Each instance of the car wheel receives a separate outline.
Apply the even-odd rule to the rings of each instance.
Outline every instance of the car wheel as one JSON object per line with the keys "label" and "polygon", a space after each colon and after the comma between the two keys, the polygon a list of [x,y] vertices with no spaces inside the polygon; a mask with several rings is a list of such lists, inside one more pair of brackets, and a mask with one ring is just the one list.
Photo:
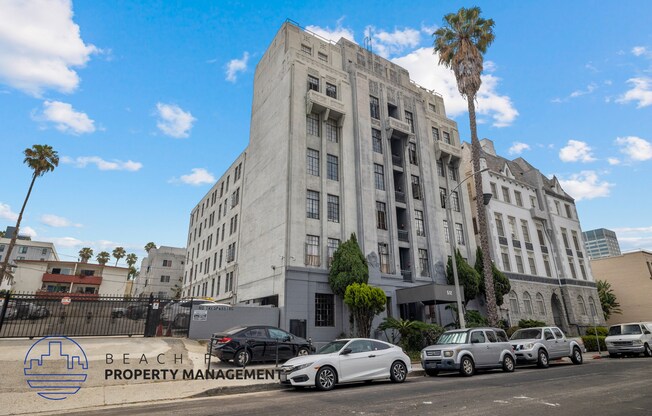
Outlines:
{"label": "car wheel", "polygon": [[514,372],[515,367],[515,363],[513,357],[507,354],[503,359],[502,368],[504,372]]}
{"label": "car wheel", "polygon": [[579,348],[574,346],[572,355],[571,357],[571,361],[575,364],[577,365],[582,364],[583,360],[582,354]]}
{"label": "car wheel", "polygon": [[647,342],[644,346],[644,355],[647,357],[652,357],[652,349]]}
{"label": "car wheel", "polygon": [[430,369],[425,369],[426,376],[427,375],[431,377],[437,376],[439,372],[438,370]]}
{"label": "car wheel", "polygon": [[236,366],[243,367],[250,363],[251,359],[251,355],[249,351],[248,350],[243,348],[237,351],[236,352],[234,356],[234,363]]}
{"label": "car wheel", "polygon": [[469,377],[473,375],[475,370],[474,364],[472,359],[468,356],[464,356],[461,361],[460,364],[460,374],[466,377]]}
{"label": "car wheel", "polygon": [[618,354],[614,353],[609,353],[609,357],[612,358],[618,358]]}
{"label": "car wheel", "polygon": [[186,328],[187,326],[187,315],[183,314],[178,314],[174,319],[174,327],[179,328]]}
{"label": "car wheel", "polygon": [[333,388],[337,380],[337,376],[335,371],[332,367],[324,366],[317,372],[315,382],[316,388],[323,391],[330,390]]}
{"label": "car wheel", "polygon": [[122,318],[124,315],[124,313],[122,312],[117,312],[116,315],[117,318]]}
{"label": "car wheel", "polygon": [[297,353],[297,356],[302,356],[309,355],[310,353],[309,349],[304,347],[301,348],[300,347]]}
{"label": "car wheel", "polygon": [[390,377],[391,381],[396,383],[400,383],[404,382],[407,376],[407,368],[405,364],[401,361],[395,361],[392,365],[390,369]]}
{"label": "car wheel", "polygon": [[537,366],[540,368],[547,368],[549,367],[549,363],[548,354],[544,349],[539,349],[537,357]]}

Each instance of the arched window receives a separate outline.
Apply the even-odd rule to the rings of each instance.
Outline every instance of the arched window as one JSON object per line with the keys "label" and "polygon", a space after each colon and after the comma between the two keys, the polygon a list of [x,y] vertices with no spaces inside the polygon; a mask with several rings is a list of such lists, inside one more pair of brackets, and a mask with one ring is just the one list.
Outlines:
{"label": "arched window", "polygon": [[581,295],[579,296],[578,296],[577,300],[579,307],[580,313],[583,315],[587,315],[586,305],[585,304],[584,300]]}
{"label": "arched window", "polygon": [[516,293],[512,290],[509,295],[510,308],[512,313],[515,314],[520,314],[520,312],[518,300]]}
{"label": "arched window", "polygon": [[593,298],[591,297],[589,297],[589,308],[592,316],[596,316],[597,315],[597,311],[595,303]]}
{"label": "arched window", "polygon": [[529,293],[528,292],[524,292],[523,296],[523,300],[525,312],[526,314],[531,315],[533,314],[532,303],[531,297]]}
{"label": "arched window", "polygon": [[546,315],[546,312],[544,299],[541,293],[537,293],[536,296],[537,313],[541,315]]}

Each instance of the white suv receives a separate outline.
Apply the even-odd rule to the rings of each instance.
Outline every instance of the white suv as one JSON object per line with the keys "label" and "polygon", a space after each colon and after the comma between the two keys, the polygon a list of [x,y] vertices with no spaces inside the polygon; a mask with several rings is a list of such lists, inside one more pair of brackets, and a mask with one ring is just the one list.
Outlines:
{"label": "white suv", "polygon": [[652,357],[652,323],[647,322],[645,323],[629,323],[613,325],[609,328],[608,336],[606,337],[605,341],[610,357],[614,358],[619,354],[638,354],[642,353],[647,357]]}

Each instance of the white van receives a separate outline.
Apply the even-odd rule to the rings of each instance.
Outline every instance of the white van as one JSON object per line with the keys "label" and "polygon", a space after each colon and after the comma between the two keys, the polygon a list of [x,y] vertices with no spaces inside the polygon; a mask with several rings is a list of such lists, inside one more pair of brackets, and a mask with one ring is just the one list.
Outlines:
{"label": "white van", "polygon": [[652,357],[652,323],[648,322],[640,322],[638,323],[626,323],[611,326],[605,341],[610,357],[614,358],[620,354],[639,354],[643,353],[646,357]]}

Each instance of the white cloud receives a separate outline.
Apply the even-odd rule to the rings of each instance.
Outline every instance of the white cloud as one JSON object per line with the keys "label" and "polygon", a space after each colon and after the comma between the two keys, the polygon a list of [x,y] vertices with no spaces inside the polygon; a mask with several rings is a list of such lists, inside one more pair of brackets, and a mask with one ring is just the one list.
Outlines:
{"label": "white cloud", "polygon": [[421,35],[421,31],[410,28],[400,30],[396,28],[391,33],[383,30],[377,31],[375,27],[368,25],[365,29],[365,36],[372,39],[372,48],[375,53],[386,58],[401,53],[407,48],[413,48],[419,45]]}
{"label": "white cloud", "polygon": [[643,108],[652,105],[652,79],[647,77],[638,77],[630,79],[626,82],[634,86],[615,101],[619,103],[627,103],[631,101],[637,101],[637,108]]}
{"label": "white cloud", "polygon": [[246,71],[249,57],[249,53],[245,51],[243,55],[242,59],[234,59],[228,62],[226,66],[226,80],[233,83],[237,82],[237,77],[238,73]]}
{"label": "white cloud", "polygon": [[66,93],[74,92],[81,80],[73,68],[83,67],[94,53],[100,52],[95,46],[84,43],[80,36],[80,28],[73,20],[72,2],[68,0],[3,0],[0,15],[0,81],[34,96],[40,96],[45,89],[53,89]]}
{"label": "white cloud", "polygon": [[344,18],[343,17],[338,20],[334,29],[330,29],[327,25],[325,28],[319,27],[321,26],[310,25],[306,27],[307,30],[316,34],[328,40],[335,42],[339,41],[340,38],[345,38],[351,41],[351,42],[355,42],[354,37],[354,33],[352,29],[343,27],[342,22]]}
{"label": "white cloud", "polygon": [[646,47],[640,46],[636,46],[634,47],[633,47],[631,52],[636,56],[646,55],[647,54],[647,50]]}
{"label": "white cloud", "polygon": [[580,97],[586,95],[590,94],[595,91],[598,87],[598,85],[594,83],[590,83],[584,90],[580,89],[574,91],[570,93],[567,97],[563,98],[555,98],[550,101],[556,103],[568,102],[571,99]]}
{"label": "white cloud", "polygon": [[0,218],[6,219],[10,221],[17,221],[18,217],[18,214],[12,211],[10,206],[8,204],[0,203]]}
{"label": "white cloud", "polygon": [[577,174],[573,174],[567,179],[558,179],[563,189],[572,197],[578,201],[591,199],[601,197],[607,197],[610,192],[610,188],[614,186],[614,185],[605,181],[601,181],[595,171],[583,171]]}
{"label": "white cloud", "polygon": [[[438,64],[438,54],[433,54],[431,48],[424,47],[415,50],[407,55],[392,59],[393,62],[408,70],[412,79],[422,86],[433,90],[443,96],[448,116],[453,117],[463,114],[467,112],[467,102],[459,93],[455,77],[452,71]],[[503,127],[511,125],[518,115],[509,96],[498,94],[497,89],[500,78],[490,74],[482,76],[482,85],[478,93],[476,110],[478,114],[493,117],[493,127]]]}
{"label": "white cloud", "polygon": [[174,178],[169,181],[172,183],[177,183],[179,182],[195,186],[198,186],[206,184],[212,184],[216,182],[214,175],[203,168],[193,168],[191,174],[183,175],[179,178]]}
{"label": "white cloud", "polygon": [[597,160],[593,156],[591,147],[589,147],[587,143],[581,141],[573,140],[569,140],[566,146],[561,149],[559,153],[559,157],[561,161],[566,162],[575,162],[580,161],[585,163],[590,162]]}
{"label": "white cloud", "polygon": [[32,227],[26,226],[25,227],[21,227],[19,231],[19,235],[23,235],[28,236],[31,238],[33,238],[37,237],[37,233]]}
{"label": "white cloud", "polygon": [[55,246],[59,246],[68,248],[77,247],[81,247],[85,243],[78,239],[71,237],[59,237],[57,238],[45,238],[42,240],[46,240],[55,244]]}
{"label": "white cloud", "polygon": [[71,133],[77,135],[87,133],[91,133],[95,131],[94,120],[90,119],[85,113],[74,110],[71,104],[55,101],[46,101],[42,104],[44,108],[42,113],[35,118],[38,120],[42,120],[54,123],[57,130],[66,133]]}
{"label": "white cloud", "polygon": [[652,159],[652,144],[644,139],[634,136],[629,136],[627,137],[618,137],[615,142],[616,144],[620,146],[620,152],[628,156],[635,161],[644,161]]}
{"label": "white cloud", "polygon": [[528,144],[519,142],[513,142],[513,145],[508,149],[508,153],[511,155],[517,155],[522,153],[522,152],[526,150],[530,150],[530,146]]}
{"label": "white cloud", "polygon": [[76,224],[65,218],[51,214],[45,214],[41,216],[41,221],[42,223],[52,227],[81,227],[81,224]]}
{"label": "white cloud", "polygon": [[166,104],[158,102],[157,107],[159,120],[157,122],[157,127],[166,135],[176,138],[185,138],[189,137],[189,133],[193,126],[193,124],[196,120],[191,113],[183,110],[178,106],[173,104]]}
{"label": "white cloud", "polygon": [[143,167],[142,163],[129,160],[127,162],[118,160],[107,161],[97,156],[76,157],[75,159],[65,156],[60,159],[61,163],[71,164],[79,168],[83,168],[93,163],[101,171],[112,170],[137,171]]}
{"label": "white cloud", "polygon": [[649,250],[652,248],[652,226],[645,226],[641,227],[628,227],[612,228],[613,231],[617,233],[619,244],[622,251],[634,250],[643,248]]}
{"label": "white cloud", "polygon": [[608,158],[607,160],[610,165],[618,165],[622,162],[617,158]]}

